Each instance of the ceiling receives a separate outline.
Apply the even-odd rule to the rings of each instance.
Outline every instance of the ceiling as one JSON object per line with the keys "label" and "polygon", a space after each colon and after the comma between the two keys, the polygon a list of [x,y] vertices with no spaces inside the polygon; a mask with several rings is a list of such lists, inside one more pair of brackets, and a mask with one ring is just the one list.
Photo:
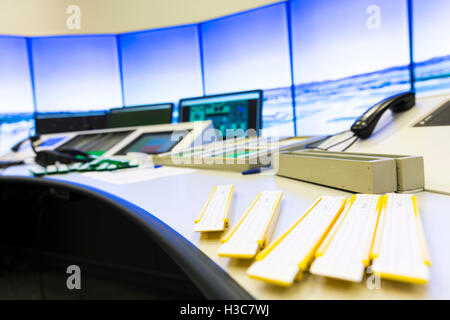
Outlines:
{"label": "ceiling", "polygon": [[[280,2],[280,0],[0,0],[0,34],[34,36],[64,34],[83,34],[116,33],[139,30],[151,29],[199,22],[266,5],[273,3]],[[80,29],[69,29],[66,23],[71,14],[65,12],[70,5],[79,6],[81,14]]]}

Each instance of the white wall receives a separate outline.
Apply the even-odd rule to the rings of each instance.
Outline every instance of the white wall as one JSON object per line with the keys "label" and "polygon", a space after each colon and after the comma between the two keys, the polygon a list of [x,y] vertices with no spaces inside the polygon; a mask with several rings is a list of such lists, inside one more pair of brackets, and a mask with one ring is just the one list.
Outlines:
{"label": "white wall", "polygon": [[[116,33],[138,30],[150,29],[182,24],[194,23],[242,11],[280,1],[281,0],[0,0],[0,34],[22,35],[29,36],[64,34]],[[68,5],[78,5],[81,10],[81,28],[72,30],[67,28],[66,23],[69,16],[66,12]]]}

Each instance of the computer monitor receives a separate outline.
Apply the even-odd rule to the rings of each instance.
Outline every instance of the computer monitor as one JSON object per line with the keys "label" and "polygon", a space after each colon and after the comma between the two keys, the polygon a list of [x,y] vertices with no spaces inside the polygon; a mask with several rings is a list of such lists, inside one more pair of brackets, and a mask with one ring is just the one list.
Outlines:
{"label": "computer monitor", "polygon": [[149,154],[155,154],[164,153],[169,151],[189,133],[189,130],[185,130],[181,131],[175,131],[155,132],[151,132],[143,133],[133,141],[120,150],[117,154],[120,155],[125,155],[130,152],[137,152]]}
{"label": "computer monitor", "polygon": [[133,130],[126,130],[124,131],[109,131],[90,133],[80,134],[71,139],[57,148],[57,150],[70,149],[75,149],[83,151],[93,155],[101,156],[111,148],[117,144],[133,132]]}
{"label": "computer monitor", "polygon": [[165,104],[160,104],[136,106],[111,109],[108,116],[107,127],[111,128],[130,127],[148,125],[172,123],[173,103],[163,103]]}
{"label": "computer monitor", "polygon": [[37,134],[44,134],[64,132],[79,131],[102,129],[106,127],[106,111],[95,111],[97,112],[64,113],[60,112],[54,113],[35,113],[35,126]]}
{"label": "computer monitor", "polygon": [[254,129],[258,135],[261,127],[261,118],[262,90],[251,91],[225,94],[205,96],[201,97],[182,99],[180,101],[180,121],[187,122],[211,120],[215,129],[219,130],[225,139],[227,135],[226,132],[228,128],[233,130],[242,129],[246,134],[248,129]]}

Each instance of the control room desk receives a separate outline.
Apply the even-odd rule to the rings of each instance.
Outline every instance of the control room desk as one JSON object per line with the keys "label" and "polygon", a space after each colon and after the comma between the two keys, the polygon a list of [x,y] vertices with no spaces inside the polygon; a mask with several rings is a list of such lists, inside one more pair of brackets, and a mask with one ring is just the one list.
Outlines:
{"label": "control room desk", "polygon": [[[280,217],[272,238],[276,238],[302,214],[319,195],[342,195],[350,197],[351,193],[275,176],[271,171],[246,176],[236,173],[207,170],[188,170],[185,174],[126,184],[113,184],[90,178],[78,173],[43,178],[79,184],[83,187],[100,190],[125,200],[143,209],[172,228],[215,262],[210,268],[222,268],[235,282],[256,299],[450,299],[450,251],[448,247],[450,243],[450,196],[428,192],[416,193],[432,261],[431,282],[426,286],[413,285],[381,280],[381,289],[369,289],[365,280],[360,284],[349,283],[306,274],[303,280],[295,283],[291,288],[278,287],[247,277],[246,271],[252,261],[221,258],[216,254],[220,241],[221,233],[200,234],[193,231],[194,222],[213,187],[219,184],[235,184],[235,190],[231,208],[231,226],[239,219],[259,191],[279,189],[284,192]],[[28,175],[25,167],[15,167],[2,172],[4,176],[19,176]],[[215,279],[209,279],[213,284]]]}

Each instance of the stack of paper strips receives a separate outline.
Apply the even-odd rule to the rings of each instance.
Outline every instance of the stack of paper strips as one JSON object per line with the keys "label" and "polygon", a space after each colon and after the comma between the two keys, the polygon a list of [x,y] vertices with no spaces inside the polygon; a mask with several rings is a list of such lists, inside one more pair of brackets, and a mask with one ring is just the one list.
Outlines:
{"label": "stack of paper strips", "polygon": [[214,187],[200,215],[195,221],[195,226],[194,231],[202,232],[215,231],[223,231],[229,224],[229,213],[232,195],[234,187],[233,185],[219,185]]}
{"label": "stack of paper strips", "polygon": [[361,282],[363,278],[365,268],[369,265],[371,250],[374,238],[374,234],[382,204],[382,197],[377,195],[365,195],[360,194],[354,195],[334,226],[319,248],[316,252],[316,258],[309,271],[314,274],[334,278],[356,282]]}
{"label": "stack of paper strips", "polygon": [[279,285],[288,286],[292,284],[296,278],[300,278],[303,272],[306,271],[314,257],[315,252],[341,213],[344,209],[346,201],[346,197],[328,196],[323,196],[316,201],[288,231],[255,257],[257,261],[248,269],[247,273],[250,277]]}
{"label": "stack of paper strips", "polygon": [[428,253],[421,220],[417,207],[416,199],[413,195],[403,194],[388,194],[384,196],[383,207],[378,224],[376,235],[372,252],[373,263],[372,270],[382,278],[420,284],[426,284],[429,279],[429,268],[431,264]]}
{"label": "stack of paper strips", "polygon": [[250,259],[254,257],[260,249],[264,247],[270,239],[279,216],[281,207],[280,204],[283,192],[279,191],[264,191],[259,194],[246,211],[241,219],[234,228],[230,230],[228,234],[222,239],[223,244],[219,247],[218,256]]}

